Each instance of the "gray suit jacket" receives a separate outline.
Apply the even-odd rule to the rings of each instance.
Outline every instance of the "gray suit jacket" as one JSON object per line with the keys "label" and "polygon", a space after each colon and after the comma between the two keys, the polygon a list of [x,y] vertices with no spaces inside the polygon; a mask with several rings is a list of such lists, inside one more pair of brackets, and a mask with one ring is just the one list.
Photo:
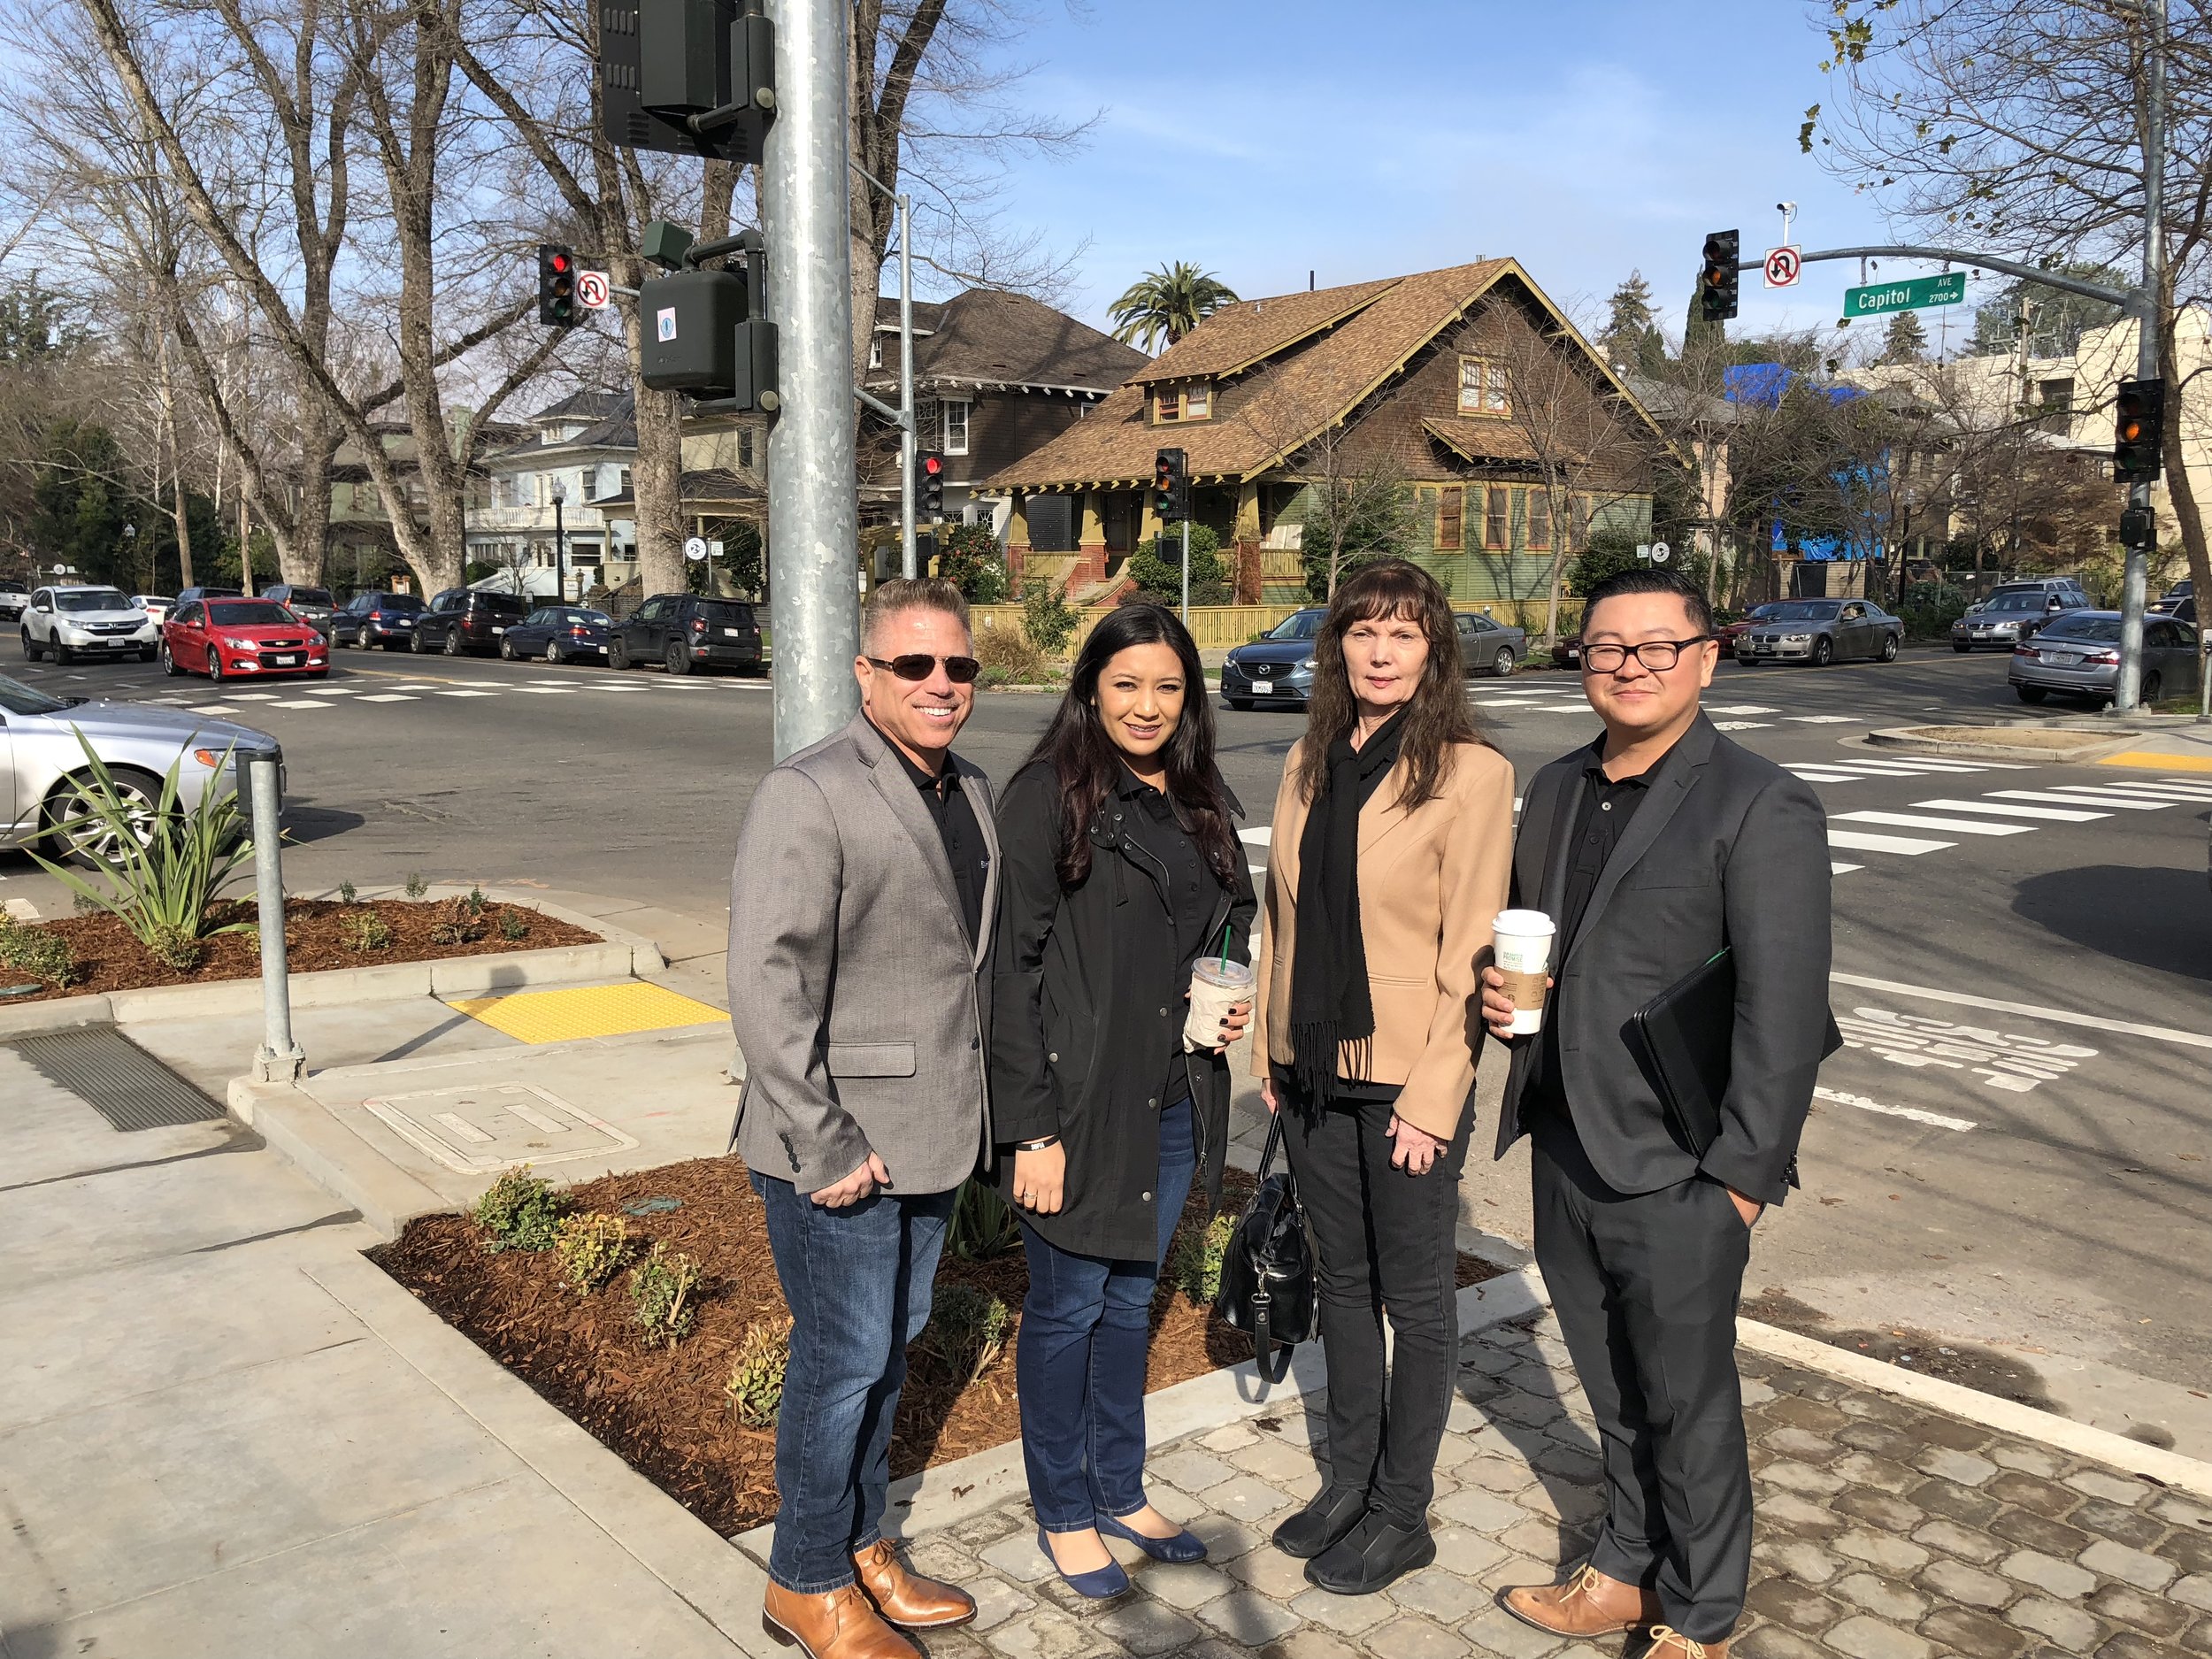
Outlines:
{"label": "gray suit jacket", "polygon": [[[1555,948],[1561,1080],[1579,1138],[1598,1175],[1619,1192],[1648,1193],[1704,1171],[1759,1202],[1780,1202],[1829,1035],[1830,862],[1824,810],[1809,785],[1724,737],[1701,715],[1675,749],[1602,871],[1575,936]],[[1701,1160],[1669,1131],[1659,1094],[1626,1040],[1631,1014],[1726,947],[1733,950],[1738,995],[1730,1080],[1722,1106],[1722,1129]],[[1514,902],[1560,915],[1586,749],[1545,766],[1528,787],[1515,852]],[[1517,1039],[1496,1143],[1501,1156],[1523,1130],[1519,1110],[1536,1038]]]}
{"label": "gray suit jacket", "polygon": [[732,880],[728,979],[733,1025],[747,1069],[732,1141],[749,1169],[813,1193],[845,1178],[873,1150],[890,1170],[893,1193],[915,1195],[951,1190],[974,1171],[988,1140],[987,1073],[992,921],[996,909],[998,846],[987,778],[956,756],[952,762],[981,827],[989,856],[979,939],[968,941],[941,835],[910,775],[864,715],[837,733],[789,757],[762,779],[741,832]]}

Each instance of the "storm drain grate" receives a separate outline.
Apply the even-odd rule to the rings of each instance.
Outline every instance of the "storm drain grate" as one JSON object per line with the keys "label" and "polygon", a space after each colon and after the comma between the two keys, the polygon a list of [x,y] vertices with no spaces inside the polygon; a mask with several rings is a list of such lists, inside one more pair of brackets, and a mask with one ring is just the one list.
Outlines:
{"label": "storm drain grate", "polygon": [[8,1041],[44,1079],[73,1094],[101,1114],[116,1130],[127,1132],[222,1119],[226,1115],[222,1107],[128,1039],[111,1028],[91,1028],[18,1037]]}

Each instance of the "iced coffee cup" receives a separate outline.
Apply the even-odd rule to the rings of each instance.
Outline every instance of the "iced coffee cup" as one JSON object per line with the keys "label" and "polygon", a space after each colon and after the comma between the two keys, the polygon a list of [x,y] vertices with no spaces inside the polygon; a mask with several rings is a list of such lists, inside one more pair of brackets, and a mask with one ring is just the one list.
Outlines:
{"label": "iced coffee cup", "polygon": [[1184,1035],[1187,1050],[1211,1050],[1225,1046],[1223,1027],[1232,1010],[1252,1002],[1256,979],[1253,968],[1239,962],[1203,956],[1195,963],[1189,988],[1189,1007]]}
{"label": "iced coffee cup", "polygon": [[1514,1034],[1531,1034],[1541,1030],[1555,925],[1544,912],[1527,910],[1509,910],[1500,912],[1494,922],[1494,964],[1503,978],[1515,1010],[1510,1028]]}

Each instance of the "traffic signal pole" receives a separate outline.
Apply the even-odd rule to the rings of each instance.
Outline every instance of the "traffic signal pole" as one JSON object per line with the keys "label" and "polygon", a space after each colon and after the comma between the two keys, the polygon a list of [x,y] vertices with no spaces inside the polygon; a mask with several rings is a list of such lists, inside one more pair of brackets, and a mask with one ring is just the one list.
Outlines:
{"label": "traffic signal pole", "polygon": [[859,606],[856,567],[857,525],[854,441],[848,122],[849,0],[769,0],[768,14],[774,25],[777,111],[766,132],[763,157],[764,206],[771,279],[780,327],[780,405],[767,442],[771,530],[774,752],[779,760],[841,728],[858,709],[852,664],[859,650]]}

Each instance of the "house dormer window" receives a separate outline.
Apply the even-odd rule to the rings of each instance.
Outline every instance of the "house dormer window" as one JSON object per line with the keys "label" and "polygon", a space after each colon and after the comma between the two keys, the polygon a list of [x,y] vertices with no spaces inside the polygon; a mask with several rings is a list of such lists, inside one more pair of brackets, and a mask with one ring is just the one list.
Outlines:
{"label": "house dormer window", "polygon": [[1170,424],[1210,419],[1210,384],[1203,381],[1194,381],[1179,386],[1163,388],[1155,393],[1155,424]]}
{"label": "house dormer window", "polygon": [[1508,416],[1510,412],[1510,396],[1507,370],[1503,365],[1479,357],[1462,356],[1459,359],[1460,371],[1457,407],[1462,415]]}

